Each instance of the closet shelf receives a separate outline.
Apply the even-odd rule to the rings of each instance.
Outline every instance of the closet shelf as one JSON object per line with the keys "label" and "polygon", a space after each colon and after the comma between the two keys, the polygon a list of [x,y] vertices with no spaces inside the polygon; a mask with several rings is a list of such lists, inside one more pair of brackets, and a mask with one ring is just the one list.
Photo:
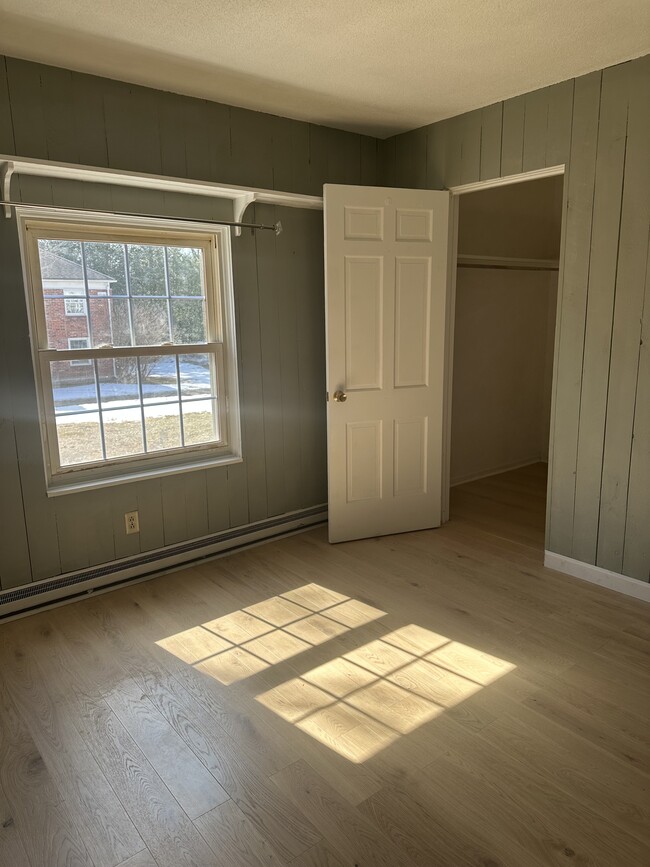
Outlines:
{"label": "closet shelf", "polygon": [[467,268],[477,268],[523,270],[550,271],[555,271],[559,270],[559,261],[554,259],[540,259],[473,255],[465,254],[459,254],[457,258],[457,266]]}

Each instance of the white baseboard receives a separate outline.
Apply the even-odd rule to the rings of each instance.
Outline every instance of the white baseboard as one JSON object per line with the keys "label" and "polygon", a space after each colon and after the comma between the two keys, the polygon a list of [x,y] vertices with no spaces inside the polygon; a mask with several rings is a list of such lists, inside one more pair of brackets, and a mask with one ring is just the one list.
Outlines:
{"label": "white baseboard", "polygon": [[607,588],[644,601],[650,602],[650,584],[638,579],[633,578],[546,550],[543,563],[546,567]]}
{"label": "white baseboard", "polygon": [[457,477],[451,480],[450,487],[453,487],[470,482],[475,481],[538,463],[547,463],[547,456],[542,457],[538,455],[527,459],[514,462]]}

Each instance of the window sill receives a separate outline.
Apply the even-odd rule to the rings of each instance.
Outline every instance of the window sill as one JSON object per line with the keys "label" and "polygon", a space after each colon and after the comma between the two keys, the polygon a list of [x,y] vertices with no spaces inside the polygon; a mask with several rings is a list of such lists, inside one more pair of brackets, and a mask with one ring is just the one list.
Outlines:
{"label": "window sill", "polygon": [[53,483],[50,479],[46,491],[47,497],[51,498],[125,484],[185,473],[217,467],[235,464],[243,462],[243,457],[239,455],[223,455],[218,457],[167,466],[148,469],[141,469],[108,477],[73,481],[62,483]]}

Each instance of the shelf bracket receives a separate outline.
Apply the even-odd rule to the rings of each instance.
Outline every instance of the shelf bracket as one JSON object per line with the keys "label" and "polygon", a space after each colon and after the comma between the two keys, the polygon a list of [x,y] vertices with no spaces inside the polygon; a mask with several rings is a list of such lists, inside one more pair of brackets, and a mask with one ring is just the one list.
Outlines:
{"label": "shelf bracket", "polygon": [[[14,163],[10,161],[7,161],[2,163],[0,170],[0,186],[3,203],[11,201],[11,180],[14,170]],[[4,212],[5,218],[11,218],[11,207],[7,205],[4,205]]]}
{"label": "shelf bracket", "polygon": [[[255,193],[245,193],[233,199],[233,218],[234,222],[243,222],[243,215],[248,206],[255,201],[257,197]],[[235,227],[234,232],[236,236],[241,236],[241,227]]]}

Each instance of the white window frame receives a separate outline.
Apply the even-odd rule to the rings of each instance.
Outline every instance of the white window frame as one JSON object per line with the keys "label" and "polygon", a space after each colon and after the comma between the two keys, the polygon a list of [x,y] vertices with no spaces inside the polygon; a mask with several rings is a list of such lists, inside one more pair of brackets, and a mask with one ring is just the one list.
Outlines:
{"label": "white window frame", "polygon": [[[242,461],[234,295],[230,233],[228,228],[197,222],[180,224],[163,219],[119,217],[99,213],[80,217],[79,213],[30,209],[17,209],[17,215],[34,365],[47,490],[49,496],[113,485],[146,478],[203,469]],[[49,348],[48,343],[38,245],[39,238],[140,243],[178,244],[201,248],[203,252],[206,305],[206,343],[179,344],[58,350]],[[214,361],[220,441],[212,443],[186,446],[129,457],[111,458],[97,462],[64,466],[60,465],[50,361],[79,361],[81,356],[95,364],[98,359],[168,354],[173,355],[208,354]],[[87,286],[84,298],[88,303]]]}
{"label": "white window frame", "polygon": [[[82,337],[68,337],[68,347],[71,351],[89,348],[89,338],[81,336]],[[70,366],[88,366],[92,365],[92,360],[88,358],[89,359],[76,359],[69,362]],[[71,344],[75,341],[79,341],[81,340],[85,341],[86,347],[73,347]]]}

